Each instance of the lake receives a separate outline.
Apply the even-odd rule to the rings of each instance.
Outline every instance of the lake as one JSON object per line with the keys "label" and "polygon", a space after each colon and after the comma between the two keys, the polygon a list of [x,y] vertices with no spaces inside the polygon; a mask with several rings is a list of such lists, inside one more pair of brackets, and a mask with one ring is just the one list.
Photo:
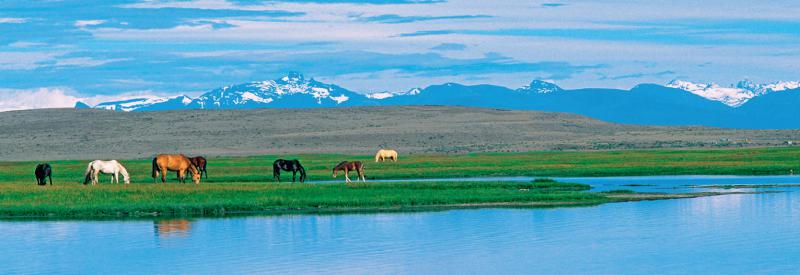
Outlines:
{"label": "lake", "polygon": [[[745,190],[777,190],[781,193],[739,194],[687,199],[617,203],[588,207],[532,209],[478,209],[404,213],[321,215],[297,215],[158,220],[66,221],[0,221],[0,273],[399,273],[720,273],[798,273],[800,264],[794,257],[800,255],[800,193],[794,188]],[[570,178],[561,180],[591,184],[598,190],[627,189],[642,191],[676,192],[709,191],[689,185],[745,184],[800,184],[800,177],[741,177],[680,176],[660,177]]]}

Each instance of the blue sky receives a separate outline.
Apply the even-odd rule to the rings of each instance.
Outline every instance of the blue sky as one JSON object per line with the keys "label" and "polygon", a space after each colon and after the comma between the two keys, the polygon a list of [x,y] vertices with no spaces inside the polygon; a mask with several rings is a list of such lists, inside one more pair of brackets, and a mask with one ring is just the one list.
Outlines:
{"label": "blue sky", "polygon": [[[745,78],[761,83],[783,80],[799,80],[800,48],[800,3],[796,1],[645,1],[503,1],[409,0],[329,1],[299,0],[287,1],[163,0],[23,1],[0,1],[0,96],[0,110],[70,105],[77,99],[93,102],[142,95],[198,94],[228,84],[277,78],[291,70],[359,92],[400,91],[439,83],[494,84],[519,88],[534,79],[550,80],[566,88],[595,87],[629,88],[643,82],[663,84],[673,79],[730,84]],[[46,97],[54,102],[37,102]]]}

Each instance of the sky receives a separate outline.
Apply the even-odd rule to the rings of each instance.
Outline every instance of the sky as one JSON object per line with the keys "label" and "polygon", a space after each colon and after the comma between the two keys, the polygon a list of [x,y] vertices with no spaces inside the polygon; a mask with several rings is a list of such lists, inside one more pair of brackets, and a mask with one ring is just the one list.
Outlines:
{"label": "sky", "polygon": [[0,0],[0,110],[72,106],[77,99],[92,103],[140,96],[195,95],[230,84],[277,79],[291,71],[361,93],[400,91],[441,83],[490,84],[518,88],[536,79],[551,81],[565,88],[603,87],[628,89],[640,83],[664,84],[674,79],[729,85],[745,78],[760,83],[800,79],[800,1],[687,1],[614,0],[602,1],[555,1],[372,0],[360,1],[338,0],[251,0],[46,0],[38,1]]}

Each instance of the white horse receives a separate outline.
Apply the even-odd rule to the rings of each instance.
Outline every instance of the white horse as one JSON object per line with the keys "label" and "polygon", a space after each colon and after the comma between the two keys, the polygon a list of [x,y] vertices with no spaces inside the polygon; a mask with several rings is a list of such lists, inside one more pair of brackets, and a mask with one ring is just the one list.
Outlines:
{"label": "white horse", "polygon": [[376,153],[375,158],[375,162],[384,161],[387,159],[391,159],[392,161],[396,162],[398,157],[398,153],[394,150],[386,149],[381,149]]}
{"label": "white horse", "polygon": [[99,160],[95,160],[90,162],[86,170],[85,175],[85,179],[84,184],[87,184],[91,179],[92,185],[96,185],[98,182],[98,177],[99,173],[108,174],[112,174],[111,183],[119,183],[119,174],[122,174],[124,182],[124,184],[129,184],[130,180],[129,175],[125,167],[120,164],[117,160],[111,160],[107,161]]}

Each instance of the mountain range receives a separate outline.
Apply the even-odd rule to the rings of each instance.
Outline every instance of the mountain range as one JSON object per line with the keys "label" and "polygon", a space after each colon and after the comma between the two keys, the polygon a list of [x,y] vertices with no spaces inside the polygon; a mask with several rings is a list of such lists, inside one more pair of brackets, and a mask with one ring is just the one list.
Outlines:
{"label": "mountain range", "polygon": [[746,80],[730,87],[676,80],[665,85],[649,84],[640,84],[629,90],[595,88],[566,90],[550,82],[535,80],[523,87],[514,89],[493,85],[464,85],[452,83],[416,88],[401,92],[357,93],[338,86],[306,78],[302,74],[293,72],[278,79],[227,86],[215,89],[194,98],[186,96],[138,98],[98,104],[92,107],[82,102],[76,103],[76,108],[93,108],[123,111],[146,111],[196,109],[306,108],[325,107],[404,105],[453,105],[504,109],[545,111],[575,113],[611,122],[648,125],[697,125],[734,128],[761,129],[800,129],[800,82],[778,82],[770,84],[756,84]]}

